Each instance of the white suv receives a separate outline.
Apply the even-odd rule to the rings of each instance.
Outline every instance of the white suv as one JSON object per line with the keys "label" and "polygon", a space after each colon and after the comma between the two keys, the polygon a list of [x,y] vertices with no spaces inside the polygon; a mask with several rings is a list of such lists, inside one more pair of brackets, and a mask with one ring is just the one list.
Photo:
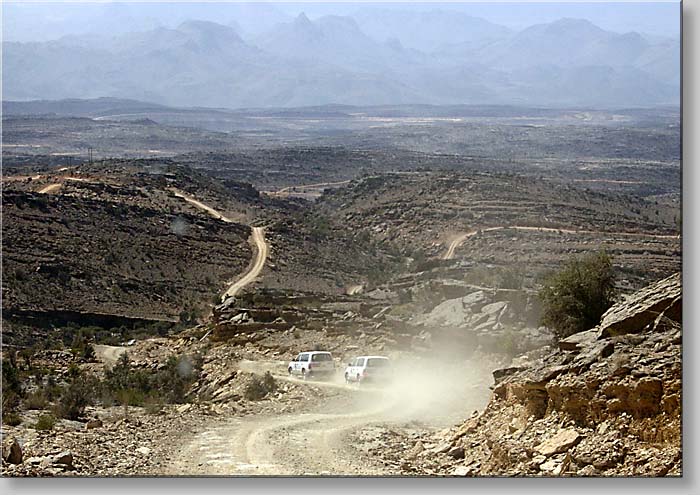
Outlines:
{"label": "white suv", "polygon": [[299,375],[303,378],[327,378],[333,375],[335,371],[334,361],[330,352],[322,351],[309,351],[298,354],[296,358],[289,362],[288,371],[290,375]]}
{"label": "white suv", "polygon": [[361,356],[355,358],[350,362],[345,370],[344,376],[346,383],[354,382],[358,383],[369,382],[386,382],[391,380],[392,376],[391,364],[389,358],[384,356]]}

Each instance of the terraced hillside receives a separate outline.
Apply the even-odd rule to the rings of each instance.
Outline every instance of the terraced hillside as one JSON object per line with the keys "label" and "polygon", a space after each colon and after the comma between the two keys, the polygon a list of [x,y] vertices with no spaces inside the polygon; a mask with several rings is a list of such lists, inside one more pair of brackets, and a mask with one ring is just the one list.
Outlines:
{"label": "terraced hillside", "polygon": [[327,191],[319,201],[318,209],[359,236],[366,235],[397,246],[404,254],[420,258],[441,258],[474,266],[513,266],[533,276],[576,253],[607,248],[615,257],[615,262],[626,274],[633,285],[648,275],[657,278],[678,270],[681,246],[677,228],[680,211],[670,205],[630,195],[602,193],[545,180],[505,174],[467,174],[439,172],[418,172],[373,176],[355,181],[345,188]]}

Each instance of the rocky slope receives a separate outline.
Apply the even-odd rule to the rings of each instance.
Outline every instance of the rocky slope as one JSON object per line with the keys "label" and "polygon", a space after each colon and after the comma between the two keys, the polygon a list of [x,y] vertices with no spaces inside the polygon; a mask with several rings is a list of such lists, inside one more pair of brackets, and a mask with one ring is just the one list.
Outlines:
{"label": "rocky slope", "polygon": [[608,250],[631,284],[638,288],[645,280],[667,276],[679,269],[680,249],[677,226],[674,222],[680,212],[675,208],[631,195],[603,193],[541,179],[499,173],[433,172],[414,172],[377,175],[359,179],[340,189],[329,190],[319,199],[318,210],[337,223],[346,226],[356,236],[369,235],[376,240],[396,245],[404,254],[415,257],[444,257],[454,242],[449,258],[485,268],[516,266],[533,276],[554,268],[574,254],[602,248]]}
{"label": "rocky slope", "polygon": [[613,307],[604,315],[599,326],[564,339],[544,357],[493,372],[496,382],[490,402],[482,413],[476,413],[461,425],[415,442],[403,461],[403,473],[466,476],[516,475],[521,476],[662,476],[682,474],[681,430],[682,331],[681,324],[682,303],[680,274],[676,274],[641,290]]}
{"label": "rocky slope", "polygon": [[[229,281],[244,271],[252,255],[248,240],[250,229],[245,223],[249,212],[257,208],[257,193],[243,184],[221,184],[166,161],[126,162],[111,161],[93,165],[85,164],[69,169],[47,170],[26,178],[4,177],[3,212],[3,318],[17,320],[4,331],[5,343],[33,343],[23,324],[41,327],[47,321],[58,326],[72,320],[81,325],[98,325],[109,328],[152,321],[171,322],[185,321],[208,313],[208,306]],[[241,223],[223,223],[174,195],[173,190],[181,190],[211,203]]]}

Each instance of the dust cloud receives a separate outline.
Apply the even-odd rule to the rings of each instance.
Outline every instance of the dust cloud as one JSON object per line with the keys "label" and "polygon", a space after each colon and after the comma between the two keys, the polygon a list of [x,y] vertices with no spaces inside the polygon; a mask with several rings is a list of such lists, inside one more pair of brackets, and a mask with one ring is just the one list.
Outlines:
{"label": "dust cloud", "polygon": [[[346,384],[344,378],[345,360],[338,366],[336,375],[331,380],[311,382],[323,386],[347,389],[351,402],[343,405],[342,412],[347,416],[361,416],[372,422],[383,422],[404,423],[413,421],[436,427],[450,426],[470,416],[474,411],[484,409],[491,393],[493,363],[478,358],[458,359],[435,355],[428,357],[406,356],[392,360],[392,379],[376,383]],[[337,404],[329,403],[325,411],[323,407],[319,412],[338,413]]]}

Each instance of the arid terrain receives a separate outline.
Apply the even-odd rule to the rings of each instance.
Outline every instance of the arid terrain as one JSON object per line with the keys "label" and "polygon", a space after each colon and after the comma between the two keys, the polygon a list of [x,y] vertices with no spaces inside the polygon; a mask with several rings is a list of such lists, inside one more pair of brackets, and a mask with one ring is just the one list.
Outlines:
{"label": "arid terrain", "polygon": [[[3,395],[3,476],[197,475],[676,476],[681,475],[681,243],[679,115],[666,108],[616,112],[454,107],[386,108],[362,108],[362,119],[347,109],[306,109],[256,113],[135,107],[103,102],[56,108],[15,106],[3,119],[3,224],[2,335],[3,375],[16,377],[16,396]],[[540,291],[546,277],[575,257],[603,250],[612,258],[617,302],[595,327],[562,339],[543,324]],[[346,384],[342,372],[349,361],[360,355],[386,355],[393,361],[393,380],[387,384]],[[287,374],[287,363],[301,351],[332,351],[337,373],[328,380],[305,380]]]}

